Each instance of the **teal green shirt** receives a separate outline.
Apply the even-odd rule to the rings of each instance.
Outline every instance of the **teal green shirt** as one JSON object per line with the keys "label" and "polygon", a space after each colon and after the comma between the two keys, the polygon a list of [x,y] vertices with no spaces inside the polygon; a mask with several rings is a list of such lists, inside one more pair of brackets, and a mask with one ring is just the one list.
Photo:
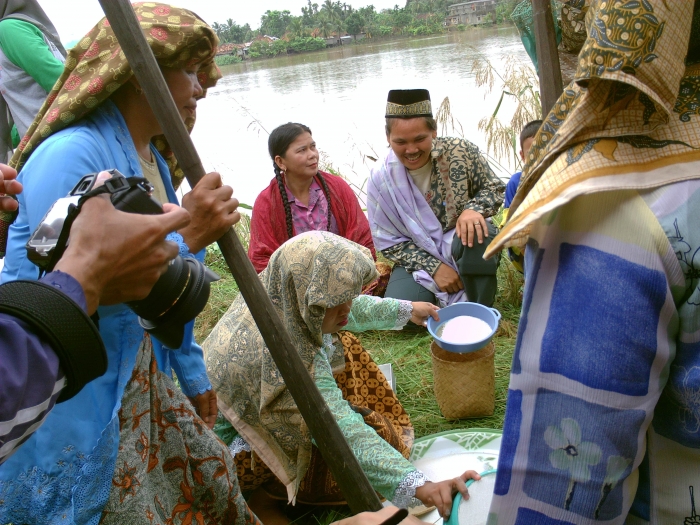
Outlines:
{"label": "teal green shirt", "polygon": [[[0,21],[0,48],[11,62],[22,69],[28,74],[48,93],[62,73],[64,66],[62,62],[56,58],[45,42],[43,34],[39,28],[29,22],[10,18]],[[13,125],[12,132],[13,147],[17,146],[21,138]]]}

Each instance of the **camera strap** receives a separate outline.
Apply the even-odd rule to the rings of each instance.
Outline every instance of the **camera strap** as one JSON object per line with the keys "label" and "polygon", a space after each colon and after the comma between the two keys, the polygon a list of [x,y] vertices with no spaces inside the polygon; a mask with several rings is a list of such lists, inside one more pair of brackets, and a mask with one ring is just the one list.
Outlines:
{"label": "camera strap", "polygon": [[[104,184],[89,191],[82,195],[78,202],[77,206],[72,204],[68,208],[68,212],[54,250],[45,271],[47,273],[51,272],[66,250],[72,225],[80,212],[85,202],[89,199],[98,195],[107,194],[111,195],[122,191],[126,188],[131,188],[145,182],[148,183],[147,179],[140,177],[127,177],[120,176],[105,180]],[[40,278],[44,274],[40,270]]]}
{"label": "camera strap", "polygon": [[11,281],[0,286],[0,312],[13,316],[23,321],[52,348],[58,357],[67,382],[57,401],[62,402],[74,396],[89,382],[104,374],[107,369],[108,360],[104,344],[96,326],[78,304],[58,289],[41,281]]}

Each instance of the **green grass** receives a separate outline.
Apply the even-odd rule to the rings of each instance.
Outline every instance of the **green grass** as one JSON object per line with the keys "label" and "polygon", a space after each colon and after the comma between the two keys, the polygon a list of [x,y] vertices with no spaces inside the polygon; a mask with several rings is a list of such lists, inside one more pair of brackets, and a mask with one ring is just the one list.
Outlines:
{"label": "green grass", "polygon": [[[504,258],[499,269],[499,291],[495,306],[502,314],[499,330],[494,338],[495,348],[495,382],[496,406],[494,414],[490,417],[456,420],[446,420],[440,412],[433,391],[433,379],[430,349],[431,337],[425,332],[372,331],[357,335],[377,363],[391,363],[394,370],[398,397],[411,418],[415,430],[416,438],[451,429],[480,428],[502,429],[508,384],[522,295],[522,278]],[[210,247],[207,253],[206,263],[223,278],[213,284],[209,304],[196,320],[195,333],[198,341],[203,341],[219,319],[226,311],[239,291],[218,249]],[[246,241],[249,228],[244,219],[241,225],[237,225],[241,238]]]}

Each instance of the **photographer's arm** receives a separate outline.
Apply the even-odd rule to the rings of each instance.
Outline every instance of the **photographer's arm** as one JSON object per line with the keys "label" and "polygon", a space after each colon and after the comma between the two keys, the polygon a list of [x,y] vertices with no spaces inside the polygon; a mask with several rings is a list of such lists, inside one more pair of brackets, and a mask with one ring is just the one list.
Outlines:
{"label": "photographer's arm", "polygon": [[[0,314],[0,386],[0,459],[0,464],[39,427],[54,405],[61,392],[66,385],[65,375],[61,369],[58,356],[47,341],[36,333],[32,326],[12,315]],[[85,298],[79,283],[69,275],[61,272],[54,272],[44,277],[41,282],[58,289],[83,309],[86,309]]]}

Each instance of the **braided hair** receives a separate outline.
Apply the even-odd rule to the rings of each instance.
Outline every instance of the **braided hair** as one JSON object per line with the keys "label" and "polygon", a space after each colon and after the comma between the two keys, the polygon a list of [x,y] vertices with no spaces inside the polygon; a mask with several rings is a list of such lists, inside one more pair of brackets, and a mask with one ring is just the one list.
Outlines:
{"label": "braided hair", "polygon": [[[310,128],[302,124],[289,122],[274,129],[270,135],[268,141],[268,150],[273,162],[273,167],[284,208],[288,238],[294,237],[292,214],[285,186],[284,177],[282,172],[274,159],[278,156],[284,157],[292,142],[303,133],[307,133],[312,134]],[[316,175],[321,183],[327,202],[327,230],[330,231],[331,227],[331,196],[327,183],[319,171],[318,171]]]}

